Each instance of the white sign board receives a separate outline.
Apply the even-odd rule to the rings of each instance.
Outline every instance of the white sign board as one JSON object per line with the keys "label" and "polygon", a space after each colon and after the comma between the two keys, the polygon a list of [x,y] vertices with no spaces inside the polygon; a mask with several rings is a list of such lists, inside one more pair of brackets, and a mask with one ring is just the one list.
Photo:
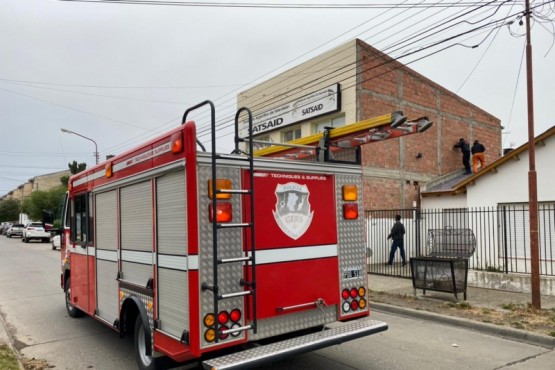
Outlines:
{"label": "white sign board", "polygon": [[304,96],[296,100],[257,115],[253,119],[253,135],[259,135],[265,132],[285,127],[292,124],[340,110],[341,106],[340,91],[340,84],[336,84]]}

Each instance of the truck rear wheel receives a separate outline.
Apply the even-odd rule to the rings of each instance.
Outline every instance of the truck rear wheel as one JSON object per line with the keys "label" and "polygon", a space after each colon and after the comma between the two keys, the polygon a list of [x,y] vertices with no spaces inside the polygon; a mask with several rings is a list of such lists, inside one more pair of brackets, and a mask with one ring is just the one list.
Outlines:
{"label": "truck rear wheel", "polygon": [[156,368],[157,358],[155,358],[146,354],[146,344],[144,324],[142,319],[140,315],[138,315],[135,322],[134,329],[134,347],[135,357],[140,370],[155,370]]}
{"label": "truck rear wheel", "polygon": [[81,317],[83,316],[83,312],[72,304],[71,301],[71,292],[70,283],[70,279],[69,277],[66,281],[65,286],[65,297],[66,309],[70,317],[75,318]]}

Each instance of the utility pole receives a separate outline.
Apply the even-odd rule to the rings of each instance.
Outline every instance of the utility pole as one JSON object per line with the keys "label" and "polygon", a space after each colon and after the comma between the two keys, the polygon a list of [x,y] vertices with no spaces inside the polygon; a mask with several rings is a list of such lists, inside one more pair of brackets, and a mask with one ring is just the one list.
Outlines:
{"label": "utility pole", "polygon": [[535,152],[533,87],[532,60],[532,52],[530,22],[530,7],[529,0],[526,0],[525,7],[526,5],[526,54],[527,76],[527,98],[528,120],[529,169],[528,176],[529,193],[530,239],[531,274],[532,308],[541,309],[540,281],[539,260],[539,242],[538,219],[537,188],[537,175],[535,167]]}
{"label": "utility pole", "polygon": [[61,128],[61,131],[65,133],[72,134],[79,136],[94,143],[95,147],[95,152],[94,152],[96,163],[98,166],[99,160],[99,156],[98,147],[96,141],[90,138],[75,132],[67,129]]}

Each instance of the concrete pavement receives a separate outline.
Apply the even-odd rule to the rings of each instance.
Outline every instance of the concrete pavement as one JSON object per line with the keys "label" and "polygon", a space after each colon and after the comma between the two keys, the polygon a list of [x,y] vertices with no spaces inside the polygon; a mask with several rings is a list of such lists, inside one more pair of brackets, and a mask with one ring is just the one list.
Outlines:
{"label": "concrete pavement", "polygon": [[[417,310],[375,302],[370,302],[371,310],[386,312],[426,320],[430,320],[468,328],[481,331],[489,334],[553,349],[555,345],[555,337],[552,337],[531,332],[482,322]],[[526,305],[531,302],[531,294],[500,290],[471,287],[467,287],[467,302],[473,307],[480,307],[494,309],[498,309],[504,304],[521,304]],[[373,291],[401,295],[413,295],[414,291],[411,279],[379,275],[369,275],[369,289]],[[424,297],[422,289],[416,289],[416,297],[433,300],[441,304],[448,301],[455,301],[454,294],[441,292],[427,291]],[[555,309],[555,296],[541,295],[541,308],[546,309]],[[459,301],[462,300],[462,294],[459,294]]]}
{"label": "concrete pavement", "polygon": [[[375,302],[370,302],[371,310],[384,312],[411,317],[422,320],[429,320],[479,331],[496,336],[540,346],[551,349],[555,348],[555,338],[550,336],[537,334],[532,332],[449,316]],[[531,300],[531,295],[527,293],[519,293],[494,289],[467,287],[467,302],[474,307],[498,308],[503,304],[528,304]],[[378,275],[369,275],[369,290],[401,295],[413,295],[412,279]],[[435,300],[440,304],[447,301],[455,301],[454,295],[449,293],[427,291],[425,298]],[[5,320],[0,315],[0,343],[13,344],[7,332]],[[541,296],[542,309],[555,309],[555,296]],[[416,290],[416,297],[424,298],[421,290]],[[462,299],[461,294],[458,299]]]}

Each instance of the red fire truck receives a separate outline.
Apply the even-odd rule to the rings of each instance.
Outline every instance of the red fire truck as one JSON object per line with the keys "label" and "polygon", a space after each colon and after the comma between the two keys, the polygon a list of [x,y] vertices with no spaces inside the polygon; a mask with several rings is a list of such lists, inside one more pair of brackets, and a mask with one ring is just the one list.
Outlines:
{"label": "red fire truck", "polygon": [[[206,369],[230,369],[251,367],[284,357],[328,346],[386,330],[388,324],[369,319],[364,224],[361,199],[362,183],[360,164],[332,158],[332,150],[345,147],[345,141],[362,143],[349,132],[335,140],[328,132],[322,145],[313,147],[312,160],[292,160],[291,150],[307,153],[307,145],[289,145],[287,157],[253,157],[253,140],[238,137],[239,117],[243,117],[252,133],[252,116],[246,108],[236,114],[235,149],[232,154],[216,154],[216,131],[214,105],[207,101],[186,111],[180,126],[150,141],[70,178],[61,249],[62,264],[61,285],[65,292],[67,313],[72,317],[88,315],[111,327],[122,336],[134,336],[136,357],[140,369],[155,369],[161,358],[168,357],[177,362],[201,361]],[[186,119],[190,111],[209,105],[212,119],[212,152],[206,152],[196,137],[195,122]],[[412,133],[419,130],[400,127],[391,114],[385,120],[389,131]]]}

